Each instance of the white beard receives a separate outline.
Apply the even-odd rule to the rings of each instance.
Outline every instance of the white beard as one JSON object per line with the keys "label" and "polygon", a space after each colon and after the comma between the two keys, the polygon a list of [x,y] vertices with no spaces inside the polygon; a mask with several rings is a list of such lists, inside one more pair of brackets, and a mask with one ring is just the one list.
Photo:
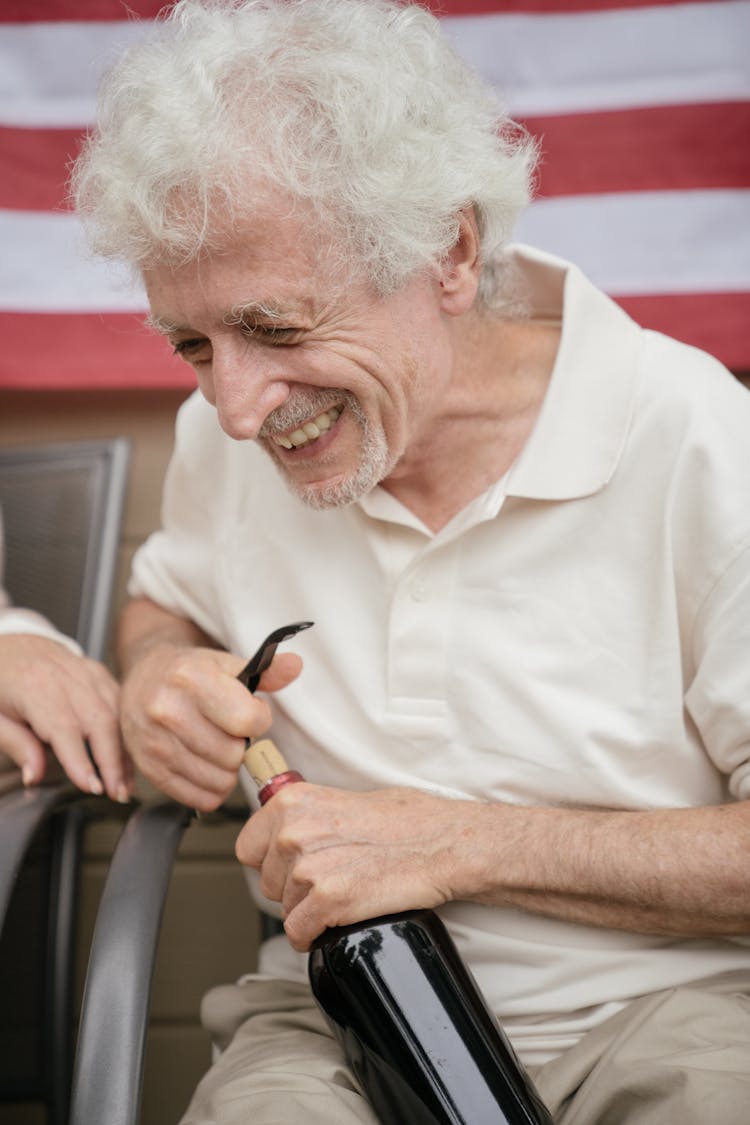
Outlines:
{"label": "white beard", "polygon": [[[353,503],[369,492],[388,474],[390,457],[383,430],[374,432],[355,395],[346,391],[301,390],[271,413],[262,426],[258,436],[259,443],[272,458],[290,491],[309,507],[320,510],[342,507]],[[272,435],[290,430],[330,407],[341,403],[362,430],[362,447],[359,462],[352,472],[341,479],[323,485],[309,485],[297,480],[275,454],[275,447],[271,439]],[[321,458],[321,464],[325,465],[325,458]]]}

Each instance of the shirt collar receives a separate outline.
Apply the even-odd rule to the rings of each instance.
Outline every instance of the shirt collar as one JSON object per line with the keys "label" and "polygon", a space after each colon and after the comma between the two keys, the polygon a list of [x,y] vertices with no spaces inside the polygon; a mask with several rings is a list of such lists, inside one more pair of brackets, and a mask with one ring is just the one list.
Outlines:
{"label": "shirt collar", "polygon": [[[507,475],[482,498],[482,519],[493,518],[506,496],[550,501],[580,498],[598,492],[611,478],[619,462],[630,425],[640,344],[640,329],[617,304],[595,287],[578,268],[563,260],[518,243],[508,250],[524,287],[531,318],[561,322],[562,329],[557,358],[537,421],[522,451]],[[378,486],[357,502],[369,517],[404,524],[431,536],[421,521],[383,489]]]}
{"label": "shirt collar", "polygon": [[541,500],[562,500],[583,497],[599,491],[610,480],[621,457],[630,424],[641,337],[639,328],[616,304],[593,285],[576,266],[524,246],[514,246],[513,257],[528,286],[531,317],[562,320],[560,347],[551,378],[536,424],[508,478],[506,495]]}

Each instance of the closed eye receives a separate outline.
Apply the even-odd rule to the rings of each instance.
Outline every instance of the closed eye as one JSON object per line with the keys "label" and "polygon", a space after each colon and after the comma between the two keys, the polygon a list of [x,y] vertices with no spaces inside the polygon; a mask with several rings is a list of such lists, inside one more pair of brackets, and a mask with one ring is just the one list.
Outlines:
{"label": "closed eye", "polygon": [[285,327],[273,324],[257,324],[255,325],[243,325],[243,329],[248,336],[261,340],[272,345],[279,345],[288,344],[293,342],[293,338],[300,330],[294,327]]}
{"label": "closed eye", "polygon": [[179,341],[173,344],[173,353],[187,360],[193,359],[200,350],[209,343],[205,338],[191,338]]}

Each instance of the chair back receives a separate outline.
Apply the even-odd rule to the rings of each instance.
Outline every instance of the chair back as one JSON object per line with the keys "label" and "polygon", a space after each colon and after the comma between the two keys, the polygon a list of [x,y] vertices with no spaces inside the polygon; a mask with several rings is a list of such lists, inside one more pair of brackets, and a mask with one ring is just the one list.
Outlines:
{"label": "chair back", "polygon": [[0,449],[0,506],[5,534],[5,560],[4,583],[15,605],[32,608],[47,617],[62,632],[77,639],[88,655],[99,660],[105,656],[110,620],[111,604],[131,445],[125,437],[48,444]]}
{"label": "chair back", "polygon": [[[74,1030],[73,991],[79,872],[84,830],[91,817],[107,814],[108,802],[79,796],[75,801],[67,784],[54,784],[0,796],[0,1075],[0,1120],[32,1120],[31,1110],[44,1108],[47,1125],[68,1125]],[[0,450],[0,515],[4,524],[4,584],[15,605],[42,613],[62,632],[77,639],[89,657],[105,658],[130,450],[129,440],[120,438],[14,447]]]}

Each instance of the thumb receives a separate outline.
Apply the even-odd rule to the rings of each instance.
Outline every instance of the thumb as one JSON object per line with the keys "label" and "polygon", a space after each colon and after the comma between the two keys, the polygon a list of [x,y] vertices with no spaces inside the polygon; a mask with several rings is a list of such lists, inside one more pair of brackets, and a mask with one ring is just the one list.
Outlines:
{"label": "thumb", "polygon": [[300,675],[303,665],[301,657],[293,653],[281,653],[276,655],[268,669],[263,673],[258,686],[258,690],[268,692],[280,690],[292,682]]}

